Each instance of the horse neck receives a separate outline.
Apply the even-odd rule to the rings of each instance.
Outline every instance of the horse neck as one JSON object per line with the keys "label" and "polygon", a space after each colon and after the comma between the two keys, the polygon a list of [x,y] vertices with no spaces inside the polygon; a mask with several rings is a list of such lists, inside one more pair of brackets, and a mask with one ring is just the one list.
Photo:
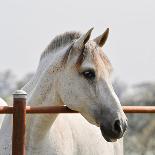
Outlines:
{"label": "horse neck", "polygon": [[[56,61],[57,63],[61,60],[55,60],[57,59],[53,55],[49,55],[49,57],[44,59],[39,65],[38,69],[36,73],[30,82],[22,88],[27,92],[28,96],[28,97],[27,101],[30,106],[56,106],[61,105],[63,104],[57,93],[57,85],[58,73],[51,74],[53,73],[54,66],[53,69],[51,64],[52,60]],[[27,138],[28,144],[26,145],[31,145],[39,143],[42,138],[43,140],[45,136],[50,129],[57,116],[57,114],[41,114],[39,115],[34,115],[28,116],[27,121]],[[55,63],[53,61],[53,67]],[[49,69],[49,64],[50,66],[50,72]]]}
{"label": "horse neck", "polygon": [[[36,106],[41,105],[46,105],[44,106],[51,105],[49,106],[59,105],[59,103],[57,101],[57,86],[58,72],[60,75],[60,71],[56,71],[60,65],[59,64],[61,60],[61,55],[62,57],[64,51],[62,48],[59,53],[59,51],[51,53],[50,53],[44,58],[40,62],[37,70],[35,75],[34,76],[22,89],[27,92],[27,98],[28,105]],[[63,52],[61,52],[62,50]]]}
{"label": "horse neck", "polygon": [[[27,97],[28,105],[35,105],[42,104],[43,100],[43,99],[40,98],[40,99],[38,102],[34,101],[39,99],[34,97],[36,96],[33,95],[38,94],[39,97],[40,95],[40,94],[42,87],[39,86],[44,85],[44,83],[43,79],[40,78],[44,75],[44,70],[46,70],[46,67],[48,63],[44,60],[42,61],[40,61],[38,68],[35,74],[32,78],[32,79],[21,89],[27,92]],[[48,59],[46,58],[45,58],[46,60]]]}

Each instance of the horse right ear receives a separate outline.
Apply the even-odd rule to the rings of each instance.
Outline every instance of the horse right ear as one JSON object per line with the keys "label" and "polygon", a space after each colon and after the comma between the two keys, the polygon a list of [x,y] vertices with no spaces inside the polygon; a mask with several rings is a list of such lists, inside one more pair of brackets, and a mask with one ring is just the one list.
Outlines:
{"label": "horse right ear", "polygon": [[97,45],[101,47],[104,45],[108,37],[109,33],[109,28],[107,28],[105,32],[101,35],[94,39],[94,43],[95,41]]}
{"label": "horse right ear", "polygon": [[88,32],[84,34],[74,43],[74,47],[79,49],[83,49],[85,45],[88,41],[91,35],[91,33],[93,29],[92,27],[89,31],[86,31]]}

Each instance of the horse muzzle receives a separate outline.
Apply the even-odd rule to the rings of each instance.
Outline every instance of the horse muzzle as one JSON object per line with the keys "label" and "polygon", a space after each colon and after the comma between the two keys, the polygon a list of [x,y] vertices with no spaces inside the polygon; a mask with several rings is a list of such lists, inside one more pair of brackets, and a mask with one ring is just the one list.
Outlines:
{"label": "horse muzzle", "polygon": [[118,140],[116,139],[122,138],[126,130],[128,125],[126,119],[125,121],[117,119],[118,120],[116,120],[112,123],[108,122],[104,121],[106,122],[100,124],[100,129],[103,136],[107,142],[114,142]]}

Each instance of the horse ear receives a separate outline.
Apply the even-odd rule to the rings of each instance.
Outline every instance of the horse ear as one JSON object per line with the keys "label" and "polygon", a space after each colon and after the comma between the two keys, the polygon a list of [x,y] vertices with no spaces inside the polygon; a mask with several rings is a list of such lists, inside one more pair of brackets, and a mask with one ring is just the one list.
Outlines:
{"label": "horse ear", "polygon": [[95,43],[101,47],[104,45],[108,37],[109,32],[109,28],[107,28],[105,32],[101,35],[94,39],[94,42],[97,42]]}
{"label": "horse ear", "polygon": [[74,43],[74,47],[79,48],[77,49],[82,49],[89,39],[91,35],[91,33],[93,29],[92,27],[88,32],[84,34]]}

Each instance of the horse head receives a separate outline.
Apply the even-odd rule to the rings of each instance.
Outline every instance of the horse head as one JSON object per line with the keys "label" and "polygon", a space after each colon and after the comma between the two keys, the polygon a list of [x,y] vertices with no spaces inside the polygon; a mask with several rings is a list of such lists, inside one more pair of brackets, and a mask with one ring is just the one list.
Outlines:
{"label": "horse head", "polygon": [[90,41],[90,37],[92,30],[91,28],[87,33],[83,34],[80,38],[75,40],[69,48],[68,51],[64,57],[65,60],[64,69],[59,76],[59,93],[60,97],[64,104],[68,106],[70,109],[75,110],[82,114],[86,120],[95,125],[100,127],[103,137],[109,142],[114,141],[122,137],[127,127],[127,119],[123,111],[119,100],[114,91],[111,83],[110,78],[112,67],[109,60],[104,53],[102,48],[106,41],[108,37],[109,29],[106,30],[103,34],[96,38]]}

